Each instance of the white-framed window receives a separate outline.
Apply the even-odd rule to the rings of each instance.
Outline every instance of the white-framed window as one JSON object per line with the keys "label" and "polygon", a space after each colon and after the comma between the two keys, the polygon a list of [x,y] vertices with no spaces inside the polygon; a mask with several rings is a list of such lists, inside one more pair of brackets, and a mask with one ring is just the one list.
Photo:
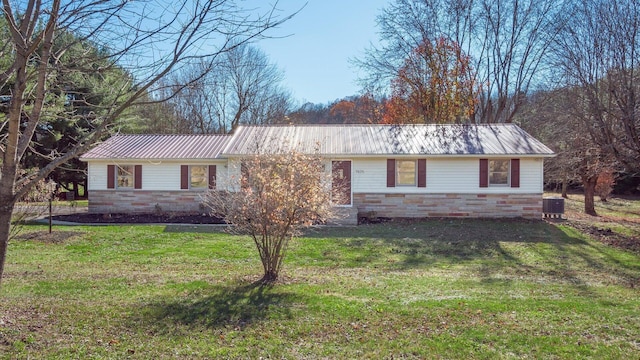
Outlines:
{"label": "white-framed window", "polygon": [[510,160],[506,159],[492,159],[488,161],[488,166],[489,186],[508,186],[509,184]]}
{"label": "white-framed window", "polygon": [[416,186],[416,180],[417,176],[416,173],[416,169],[417,169],[415,160],[396,160],[396,184],[399,186]]}
{"label": "white-framed window", "polygon": [[189,168],[189,177],[190,181],[189,183],[190,189],[204,189],[208,188],[208,172],[207,170],[208,166],[204,165],[190,165]]}
{"label": "white-framed window", "polygon": [[134,188],[134,165],[117,165],[116,168],[116,188]]}

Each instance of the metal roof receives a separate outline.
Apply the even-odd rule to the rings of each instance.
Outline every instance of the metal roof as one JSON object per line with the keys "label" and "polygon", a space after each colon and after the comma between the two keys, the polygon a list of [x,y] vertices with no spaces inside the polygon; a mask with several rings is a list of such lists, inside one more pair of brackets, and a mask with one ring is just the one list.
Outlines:
{"label": "metal roof", "polygon": [[510,155],[554,156],[554,152],[515,124],[449,125],[419,124],[421,125],[321,125],[241,126],[236,129],[226,148],[222,151],[221,156],[234,156],[251,155],[257,152],[281,152],[293,149],[305,153],[317,152],[322,155],[338,156],[397,155]]}
{"label": "metal roof", "polygon": [[157,135],[142,134],[138,135],[115,135],[81,156],[80,160],[117,159],[121,160],[126,159],[212,159],[217,158],[230,139],[230,135]]}

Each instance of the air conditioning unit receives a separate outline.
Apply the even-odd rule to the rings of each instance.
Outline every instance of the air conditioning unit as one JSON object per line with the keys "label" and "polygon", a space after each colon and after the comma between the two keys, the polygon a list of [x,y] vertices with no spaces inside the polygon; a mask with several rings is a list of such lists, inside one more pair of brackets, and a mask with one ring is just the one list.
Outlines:
{"label": "air conditioning unit", "polygon": [[564,198],[560,197],[551,197],[547,198],[543,198],[543,213],[544,217],[551,217],[556,218],[554,217],[562,218],[562,214],[564,214]]}

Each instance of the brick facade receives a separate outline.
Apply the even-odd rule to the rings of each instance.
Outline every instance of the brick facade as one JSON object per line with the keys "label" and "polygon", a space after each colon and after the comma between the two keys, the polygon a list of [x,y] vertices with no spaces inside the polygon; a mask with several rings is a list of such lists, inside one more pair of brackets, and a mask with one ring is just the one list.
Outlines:
{"label": "brick facade", "polygon": [[357,208],[360,216],[417,218],[424,217],[471,217],[475,218],[482,217],[488,218],[513,217],[521,217],[531,219],[540,219],[542,214],[542,194],[388,194],[366,193],[353,193],[353,206]]}
{"label": "brick facade", "polygon": [[89,202],[89,213],[152,213],[157,211],[170,212],[198,212],[202,210],[200,206],[204,192],[190,191],[168,191],[164,190],[160,191],[130,190],[91,190],[88,192]]}

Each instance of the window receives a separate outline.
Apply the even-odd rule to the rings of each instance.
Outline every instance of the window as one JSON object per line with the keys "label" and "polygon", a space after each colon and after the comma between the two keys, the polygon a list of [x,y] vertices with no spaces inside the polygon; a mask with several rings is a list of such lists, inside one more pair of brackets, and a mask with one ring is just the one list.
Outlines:
{"label": "window", "polygon": [[180,165],[180,189],[186,190],[191,189],[215,189],[216,185],[216,165]]}
{"label": "window", "polygon": [[117,170],[116,180],[117,188],[134,188],[134,165],[118,165]]}
{"label": "window", "polygon": [[509,165],[510,161],[506,159],[502,159],[500,160],[489,160],[489,185],[496,186],[505,186],[509,185]]}
{"label": "window", "polygon": [[404,186],[416,186],[416,160],[397,160],[396,163],[397,174],[396,177],[397,185]]}
{"label": "window", "polygon": [[426,159],[408,160],[387,159],[387,169],[386,173],[387,187],[395,187],[396,185],[403,186],[416,186],[420,188],[426,187],[427,174],[427,164]]}
{"label": "window", "polygon": [[190,189],[198,189],[207,188],[208,186],[207,170],[207,166],[190,166]]}

